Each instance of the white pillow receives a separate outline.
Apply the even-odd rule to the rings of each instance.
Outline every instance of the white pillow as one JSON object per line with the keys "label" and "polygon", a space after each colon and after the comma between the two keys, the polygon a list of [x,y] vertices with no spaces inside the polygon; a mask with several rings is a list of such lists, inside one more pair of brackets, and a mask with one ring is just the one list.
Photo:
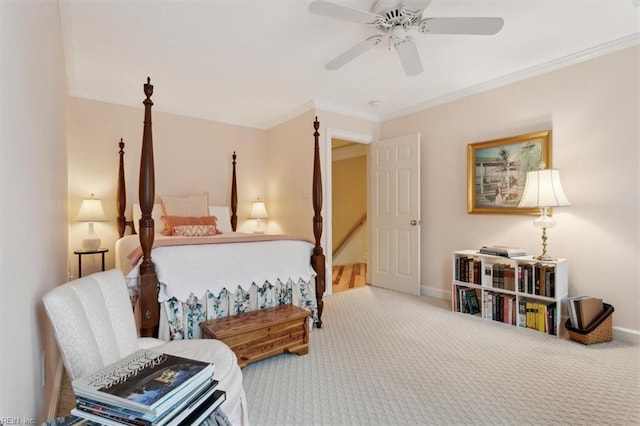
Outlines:
{"label": "white pillow", "polygon": [[229,233],[233,232],[231,227],[230,216],[230,210],[228,206],[208,206],[209,216],[217,216],[217,229],[223,233]]}
{"label": "white pillow", "polygon": [[194,194],[184,197],[180,197],[162,196],[162,203],[164,210],[164,214],[168,216],[193,217],[203,217],[209,215],[207,207],[208,207],[208,193],[202,193],[198,194]]}

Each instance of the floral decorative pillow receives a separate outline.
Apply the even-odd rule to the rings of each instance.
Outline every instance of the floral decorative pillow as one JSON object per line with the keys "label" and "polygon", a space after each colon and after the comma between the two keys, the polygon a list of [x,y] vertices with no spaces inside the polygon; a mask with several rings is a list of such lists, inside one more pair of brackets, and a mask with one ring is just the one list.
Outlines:
{"label": "floral decorative pillow", "polygon": [[169,236],[174,235],[174,228],[181,226],[192,226],[196,225],[201,226],[212,226],[216,228],[217,233],[223,233],[217,229],[217,217],[215,216],[191,217],[193,216],[164,216],[165,228],[161,235]]}
{"label": "floral decorative pillow", "polygon": [[174,236],[195,237],[212,236],[217,235],[222,233],[217,229],[215,225],[180,225],[174,227],[172,235]]}

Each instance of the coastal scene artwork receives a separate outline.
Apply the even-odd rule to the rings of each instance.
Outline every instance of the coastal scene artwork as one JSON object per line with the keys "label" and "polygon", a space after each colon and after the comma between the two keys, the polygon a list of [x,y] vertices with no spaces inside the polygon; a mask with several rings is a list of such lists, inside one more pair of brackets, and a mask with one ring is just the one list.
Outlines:
{"label": "coastal scene artwork", "polygon": [[540,214],[538,209],[517,208],[523,194],[527,171],[551,167],[551,131],[547,130],[523,135],[469,144],[467,151],[467,213],[496,214]]}

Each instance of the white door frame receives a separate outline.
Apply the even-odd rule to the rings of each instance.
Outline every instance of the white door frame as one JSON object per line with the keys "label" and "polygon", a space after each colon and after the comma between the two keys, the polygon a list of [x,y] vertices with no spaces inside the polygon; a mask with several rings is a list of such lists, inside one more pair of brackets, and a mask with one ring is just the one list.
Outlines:
{"label": "white door frame", "polygon": [[[341,129],[326,127],[325,136],[323,141],[325,157],[322,180],[323,180],[323,228],[322,243],[324,248],[326,263],[325,295],[332,295],[332,290],[332,213],[332,139],[341,139],[366,144],[370,144],[375,140],[375,135],[371,134],[363,134]],[[367,178],[367,191],[369,191],[369,182]]]}

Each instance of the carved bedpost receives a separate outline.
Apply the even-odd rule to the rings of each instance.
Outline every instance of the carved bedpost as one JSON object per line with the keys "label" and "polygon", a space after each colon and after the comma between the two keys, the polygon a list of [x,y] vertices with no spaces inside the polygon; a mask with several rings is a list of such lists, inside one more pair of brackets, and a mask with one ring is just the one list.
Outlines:
{"label": "carved bedpost", "polygon": [[126,190],[124,168],[124,147],[125,145],[121,137],[119,144],[119,169],[117,187],[117,210],[118,214],[117,219],[117,226],[120,239],[124,236],[126,225],[125,208],[126,210]]}
{"label": "carved bedpost", "polygon": [[143,102],[145,110],[139,181],[139,200],[141,211],[141,217],[139,225],[140,242],[143,253],[143,260],[140,266],[140,289],[141,327],[140,332],[141,336],[156,336],[159,319],[159,310],[157,290],[157,277],[154,264],[151,258],[151,251],[154,240],[154,221],[152,217],[152,212],[155,199],[155,179],[151,112],[152,102],[150,98],[153,93],[153,87],[148,76],[147,83],[143,85],[146,98]]}
{"label": "carved bedpost", "polygon": [[311,259],[311,263],[317,274],[316,279],[316,296],[318,307],[318,319],[316,323],[317,328],[322,328],[323,297],[325,290],[325,279],[326,275],[325,256],[320,241],[323,229],[323,221],[321,213],[323,200],[319,147],[319,123],[316,116],[314,123],[314,162],[313,173],[312,196],[314,212],[313,223],[313,229],[315,240],[315,245]]}
{"label": "carved bedpost", "polygon": [[232,229],[235,233],[237,226],[237,193],[236,170],[236,162],[237,156],[234,150],[232,157],[232,174],[231,197],[230,203],[231,209],[231,223]]}

